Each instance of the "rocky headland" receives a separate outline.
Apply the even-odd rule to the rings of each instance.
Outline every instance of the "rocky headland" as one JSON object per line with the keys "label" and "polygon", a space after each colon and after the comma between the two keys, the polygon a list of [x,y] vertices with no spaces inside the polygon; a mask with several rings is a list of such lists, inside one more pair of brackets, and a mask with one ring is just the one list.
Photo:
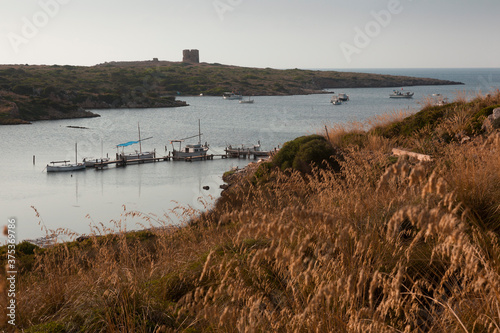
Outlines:
{"label": "rocky headland", "polygon": [[437,79],[348,72],[291,69],[285,70],[266,68],[251,68],[208,63],[192,64],[178,62],[156,61],[144,61],[140,62],[113,62],[90,66],[0,65],[0,124],[23,124],[38,120],[90,117],[99,117],[90,109],[123,108],[176,107],[188,105],[175,97],[186,95],[199,95],[220,96],[227,91],[236,91],[245,95],[294,95],[324,93],[327,88],[379,87],[395,87],[425,85],[454,85],[463,83]]}

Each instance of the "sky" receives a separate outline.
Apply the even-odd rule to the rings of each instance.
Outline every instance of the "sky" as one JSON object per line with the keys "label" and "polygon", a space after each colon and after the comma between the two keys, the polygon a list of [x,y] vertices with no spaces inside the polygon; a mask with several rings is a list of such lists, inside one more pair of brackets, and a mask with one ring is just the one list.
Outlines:
{"label": "sky", "polygon": [[254,0],[0,0],[0,64],[92,65],[113,61],[163,60],[182,61],[182,49],[199,49],[201,62],[215,63],[264,68],[443,68],[500,67],[500,40],[499,0]]}

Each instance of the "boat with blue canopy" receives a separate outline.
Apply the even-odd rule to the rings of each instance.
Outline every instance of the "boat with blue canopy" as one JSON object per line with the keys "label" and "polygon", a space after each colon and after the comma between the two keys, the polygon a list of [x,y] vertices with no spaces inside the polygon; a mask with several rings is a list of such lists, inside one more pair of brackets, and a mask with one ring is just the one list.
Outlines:
{"label": "boat with blue canopy", "polygon": [[[135,141],[130,141],[116,145],[117,150],[122,147],[122,152],[120,153],[117,152],[116,157],[117,160],[131,161],[136,160],[143,160],[152,159],[156,157],[156,152],[152,151],[142,152],[142,141],[144,141],[153,138],[151,137],[146,138],[141,140],[140,132],[140,128],[138,123],[138,128],[139,140]],[[139,150],[137,150],[133,153],[125,153],[124,148],[134,144],[139,144]]]}

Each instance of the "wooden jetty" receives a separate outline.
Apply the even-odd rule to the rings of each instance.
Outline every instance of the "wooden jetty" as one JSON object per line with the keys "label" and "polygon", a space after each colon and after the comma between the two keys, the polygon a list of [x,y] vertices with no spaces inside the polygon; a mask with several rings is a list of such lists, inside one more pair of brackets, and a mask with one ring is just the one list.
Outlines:
{"label": "wooden jetty", "polygon": [[152,162],[168,161],[172,158],[169,156],[164,156],[160,157],[147,158],[139,159],[134,159],[118,158],[114,160],[105,161],[96,163],[94,165],[95,169],[100,170],[104,169],[110,165],[114,165],[117,167],[123,167],[129,164],[140,164]]}
{"label": "wooden jetty", "polygon": [[213,160],[215,156],[224,159],[229,157],[225,154],[212,154],[208,155],[193,156],[186,157],[182,159],[175,159],[170,155],[158,157],[137,159],[132,159],[118,158],[114,160],[99,162],[94,164],[94,168],[97,170],[102,170],[106,168],[111,165],[115,165],[117,167],[124,167],[130,164],[136,164],[151,163],[165,161],[183,160],[187,162],[191,162],[199,160]]}
{"label": "wooden jetty", "polygon": [[227,158],[228,157],[227,154],[208,154],[206,155],[192,156],[184,157],[183,160],[187,162],[189,162],[201,160],[213,160],[215,156],[216,157],[219,157],[223,159]]}

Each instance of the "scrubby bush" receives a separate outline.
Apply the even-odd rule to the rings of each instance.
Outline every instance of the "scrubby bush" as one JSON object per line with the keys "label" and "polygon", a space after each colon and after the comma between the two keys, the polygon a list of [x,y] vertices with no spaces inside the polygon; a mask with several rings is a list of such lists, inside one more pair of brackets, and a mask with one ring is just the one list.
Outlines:
{"label": "scrubby bush", "polygon": [[286,143],[273,158],[273,163],[282,170],[292,169],[307,173],[311,171],[311,166],[325,167],[326,165],[333,166],[337,166],[334,156],[336,154],[336,150],[331,146],[323,136],[317,135],[311,135],[307,136],[303,136]]}
{"label": "scrubby bush", "polygon": [[468,134],[472,135],[473,133],[477,133],[481,131],[481,128],[484,121],[488,116],[492,114],[494,109],[500,107],[500,105],[492,105],[494,106],[490,106],[483,108],[477,112],[473,114],[468,124],[469,125],[467,129]]}

